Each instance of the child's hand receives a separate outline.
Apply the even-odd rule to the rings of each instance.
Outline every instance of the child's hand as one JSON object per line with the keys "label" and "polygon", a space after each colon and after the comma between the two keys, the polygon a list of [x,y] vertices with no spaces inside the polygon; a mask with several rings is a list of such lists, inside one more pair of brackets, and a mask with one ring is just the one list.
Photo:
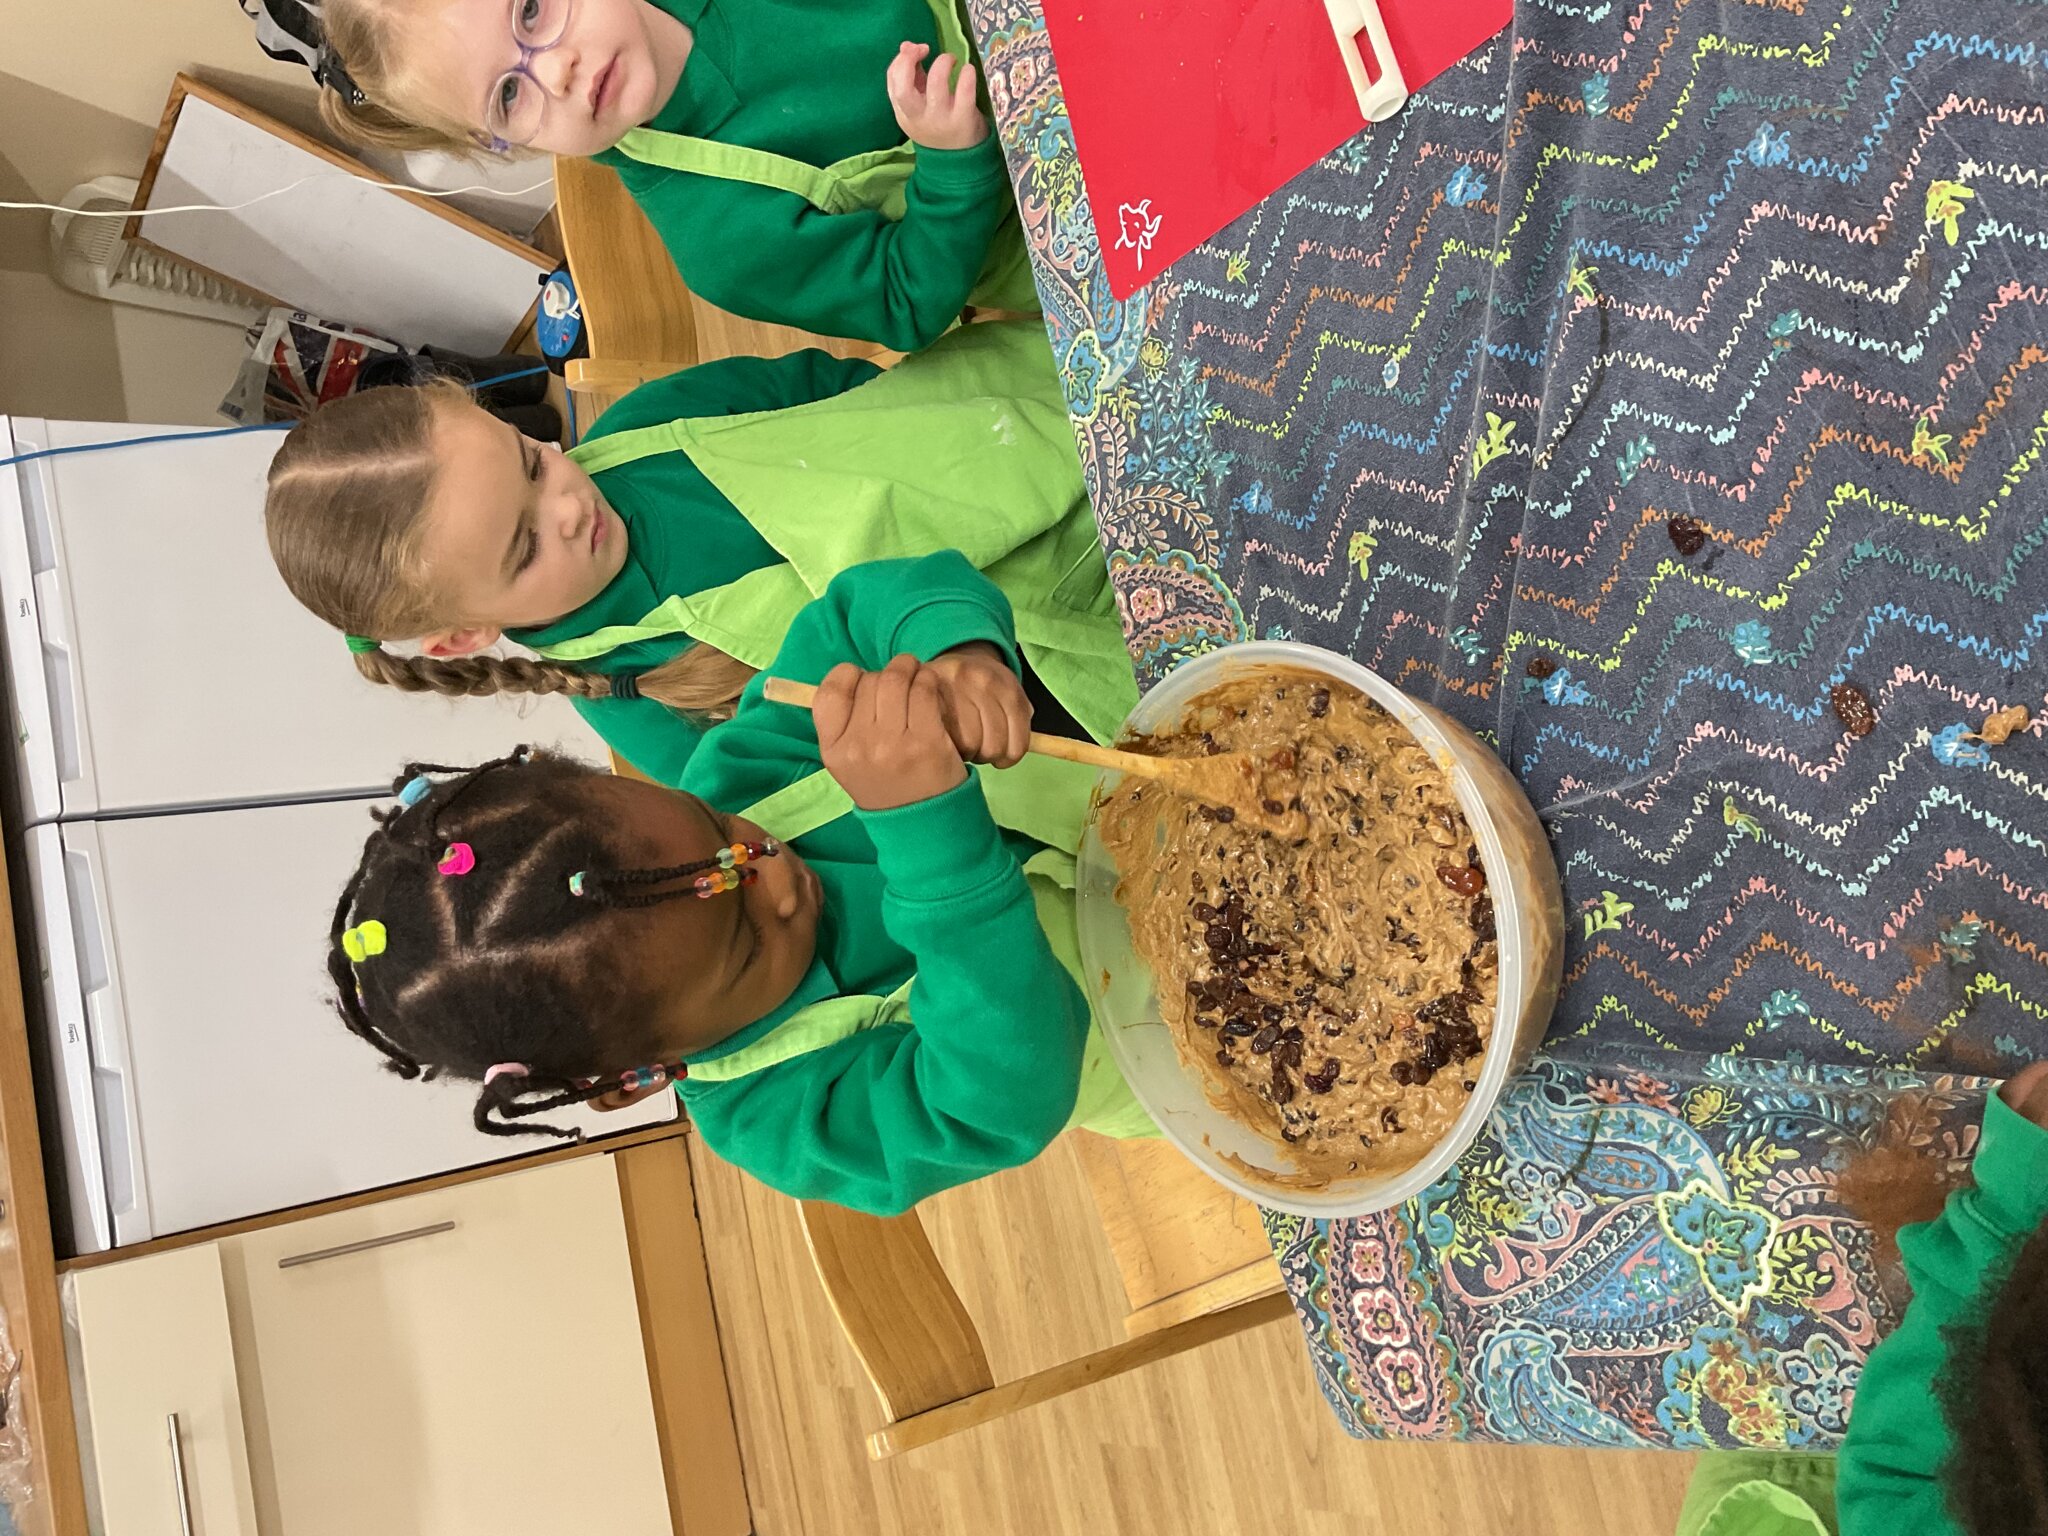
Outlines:
{"label": "child's hand", "polygon": [[945,720],[952,740],[964,760],[1008,767],[1020,760],[1027,750],[1033,708],[1016,674],[993,645],[975,641],[946,652],[927,665],[926,670],[939,676]]}
{"label": "child's hand", "polygon": [[862,809],[880,812],[945,794],[963,782],[968,772],[945,727],[940,677],[910,656],[898,656],[880,673],[866,673],[849,663],[838,666],[822,682],[812,707],[823,765]]}
{"label": "child's hand", "polygon": [[930,53],[929,45],[905,42],[885,74],[887,93],[900,128],[915,145],[931,149],[954,150],[973,148],[987,136],[988,126],[976,99],[976,72],[971,64],[959,63],[957,81],[952,77],[956,62],[951,54],[942,54],[934,61],[929,79],[921,61]]}
{"label": "child's hand", "polygon": [[2008,1106],[2033,1123],[2048,1128],[2048,1062],[2038,1062],[2028,1066],[2006,1081],[2000,1092]]}

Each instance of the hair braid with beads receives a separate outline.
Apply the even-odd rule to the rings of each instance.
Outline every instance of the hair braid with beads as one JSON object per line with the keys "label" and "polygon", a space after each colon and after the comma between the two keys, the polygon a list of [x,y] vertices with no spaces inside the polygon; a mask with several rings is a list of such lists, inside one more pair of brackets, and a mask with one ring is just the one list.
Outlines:
{"label": "hair braid with beads", "polygon": [[[471,769],[413,762],[393,784],[396,793],[426,775],[444,774],[412,802],[372,813],[377,823],[335,909],[327,964],[342,1021],[407,1079],[462,1078],[481,1084],[472,1119],[487,1134],[578,1135],[558,1127],[512,1123],[598,1098],[644,1061],[646,1051],[630,1043],[656,1003],[611,956],[619,912],[696,894],[689,888],[640,892],[717,865],[717,858],[665,870],[622,869],[619,830],[587,792],[606,775],[576,760],[524,748]],[[382,925],[384,948],[365,961],[352,961],[343,946],[344,935],[372,918]],[[467,845],[473,866],[456,878],[441,873],[441,864],[454,844]],[[494,1064],[520,1062],[527,1070],[485,1080]],[[572,893],[569,876],[581,872],[584,895]]]}

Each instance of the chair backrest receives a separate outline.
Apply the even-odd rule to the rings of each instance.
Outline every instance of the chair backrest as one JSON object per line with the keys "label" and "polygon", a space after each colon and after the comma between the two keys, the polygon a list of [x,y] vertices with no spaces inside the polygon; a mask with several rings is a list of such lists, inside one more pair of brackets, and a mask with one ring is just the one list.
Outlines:
{"label": "chair backrest", "polygon": [[957,1293],[941,1267],[915,1212],[884,1219],[820,1202],[801,1202],[801,1219],[813,1261],[835,1315],[872,1384],[888,1421],[898,1421],[991,1389],[995,1381],[978,1334]]}
{"label": "chair backrest", "polygon": [[554,163],[557,209],[564,248],[576,279],[591,356],[595,359],[644,359],[671,371],[694,364],[701,354],[693,300],[664,245],[614,170],[593,160],[558,158]]}

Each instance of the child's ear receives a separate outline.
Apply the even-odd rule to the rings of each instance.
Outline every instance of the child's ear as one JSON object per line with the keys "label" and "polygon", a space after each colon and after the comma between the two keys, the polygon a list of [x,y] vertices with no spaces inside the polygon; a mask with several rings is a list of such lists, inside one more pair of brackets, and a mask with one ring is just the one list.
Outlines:
{"label": "child's ear", "polygon": [[645,1084],[635,1089],[616,1088],[586,1102],[588,1107],[601,1112],[609,1112],[624,1109],[657,1093],[668,1090],[672,1085],[664,1081]]}
{"label": "child's ear", "polygon": [[503,633],[499,628],[490,626],[473,626],[460,629],[439,631],[425,636],[420,643],[420,651],[427,656],[443,659],[457,658],[474,654],[496,643]]}

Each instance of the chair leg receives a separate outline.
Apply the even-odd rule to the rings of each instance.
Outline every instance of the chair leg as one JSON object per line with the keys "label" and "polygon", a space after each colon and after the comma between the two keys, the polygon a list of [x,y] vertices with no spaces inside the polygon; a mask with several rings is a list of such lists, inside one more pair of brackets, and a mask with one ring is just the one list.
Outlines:
{"label": "chair leg", "polygon": [[1229,1337],[1293,1314],[1292,1298],[1279,1292],[1116,1344],[1103,1350],[994,1387],[884,1426],[868,1438],[869,1457],[878,1462],[1097,1382],[1118,1376],[1190,1349]]}

